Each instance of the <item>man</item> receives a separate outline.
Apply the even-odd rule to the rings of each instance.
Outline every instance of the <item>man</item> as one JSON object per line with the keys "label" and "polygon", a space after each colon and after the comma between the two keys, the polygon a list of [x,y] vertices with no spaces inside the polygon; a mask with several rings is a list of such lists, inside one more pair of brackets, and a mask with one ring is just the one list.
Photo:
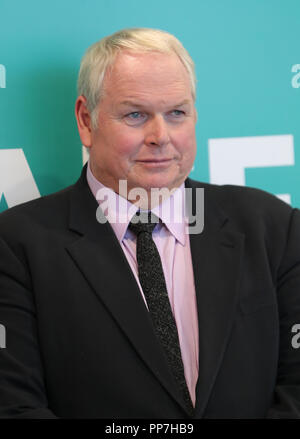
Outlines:
{"label": "man", "polygon": [[[294,329],[300,322],[300,213],[271,195],[255,189],[201,184],[188,178],[196,153],[195,126],[196,122],[194,73],[192,60],[177,39],[168,33],[149,29],[128,29],[105,38],[91,47],[83,58],[79,75],[76,115],[81,141],[90,151],[89,161],[76,184],[55,194],[9,209],[0,216],[0,322],[6,330],[6,346],[0,350],[0,417],[37,418],[231,418],[300,418],[300,352],[295,341]],[[197,211],[198,193],[204,187],[204,229],[196,233],[185,225],[192,212]],[[138,216],[151,211],[155,214],[156,222],[151,232],[137,232]],[[164,190],[161,201],[153,196],[153,189]],[[189,191],[193,210],[186,209]],[[175,208],[170,216],[170,200]],[[140,245],[142,234],[148,238]]]}

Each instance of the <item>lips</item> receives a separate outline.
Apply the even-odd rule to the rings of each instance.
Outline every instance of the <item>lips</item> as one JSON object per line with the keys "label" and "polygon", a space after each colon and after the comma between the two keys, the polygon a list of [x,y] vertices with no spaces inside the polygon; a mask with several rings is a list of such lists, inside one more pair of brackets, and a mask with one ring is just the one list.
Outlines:
{"label": "lips", "polygon": [[150,159],[139,159],[138,162],[151,163],[158,163],[167,162],[171,160],[170,158],[156,159],[148,158]]}
{"label": "lips", "polygon": [[158,170],[160,171],[164,169],[168,169],[171,165],[173,161],[173,159],[165,158],[157,159],[159,158],[148,158],[141,160],[137,160],[137,163],[144,168],[150,170]]}

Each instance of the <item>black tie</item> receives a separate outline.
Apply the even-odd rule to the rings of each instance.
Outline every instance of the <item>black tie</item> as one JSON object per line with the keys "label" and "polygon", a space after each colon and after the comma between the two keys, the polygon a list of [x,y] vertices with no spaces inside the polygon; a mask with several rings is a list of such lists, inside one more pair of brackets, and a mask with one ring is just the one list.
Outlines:
{"label": "black tie", "polygon": [[159,220],[155,215],[150,212],[141,213],[138,211],[131,221],[128,227],[137,235],[137,246],[136,253],[138,268],[139,279],[142,287],[153,323],[156,335],[163,348],[173,375],[180,388],[188,411],[191,417],[194,413],[194,409],[186,382],[184,372],[184,368],[182,360],[176,323],[173,315],[169,300],[160,256],[156,246],[152,238],[152,233]]}

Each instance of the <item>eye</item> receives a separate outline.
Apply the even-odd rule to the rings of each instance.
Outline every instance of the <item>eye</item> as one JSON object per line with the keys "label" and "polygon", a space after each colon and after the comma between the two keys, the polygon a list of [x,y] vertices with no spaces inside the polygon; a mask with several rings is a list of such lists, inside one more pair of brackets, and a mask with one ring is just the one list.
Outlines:
{"label": "eye", "polygon": [[169,112],[167,116],[168,120],[172,123],[179,123],[184,122],[186,114],[185,111],[176,109],[174,109]]}
{"label": "eye", "polygon": [[139,112],[133,112],[129,114],[126,116],[133,119],[138,119],[141,115],[141,113]]}
{"label": "eye", "polygon": [[142,122],[146,119],[146,114],[138,111],[135,111],[130,113],[125,116],[126,122],[131,125],[135,125]]}
{"label": "eye", "polygon": [[184,111],[175,109],[176,110],[171,111],[171,115],[177,117],[183,116],[185,114]]}

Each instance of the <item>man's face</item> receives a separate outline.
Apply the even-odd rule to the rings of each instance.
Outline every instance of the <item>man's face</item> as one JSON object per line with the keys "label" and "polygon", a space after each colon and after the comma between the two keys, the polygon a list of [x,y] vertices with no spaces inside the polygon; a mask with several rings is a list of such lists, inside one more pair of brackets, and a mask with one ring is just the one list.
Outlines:
{"label": "man's face", "polygon": [[118,192],[119,180],[127,180],[127,190],[138,187],[146,189],[149,194],[150,188],[175,188],[181,185],[192,168],[196,152],[195,126],[196,115],[188,73],[177,56],[158,53],[143,53],[121,52],[117,57],[113,66],[104,79],[104,94],[99,105],[98,128],[91,133],[90,161],[92,172],[100,182]]}

